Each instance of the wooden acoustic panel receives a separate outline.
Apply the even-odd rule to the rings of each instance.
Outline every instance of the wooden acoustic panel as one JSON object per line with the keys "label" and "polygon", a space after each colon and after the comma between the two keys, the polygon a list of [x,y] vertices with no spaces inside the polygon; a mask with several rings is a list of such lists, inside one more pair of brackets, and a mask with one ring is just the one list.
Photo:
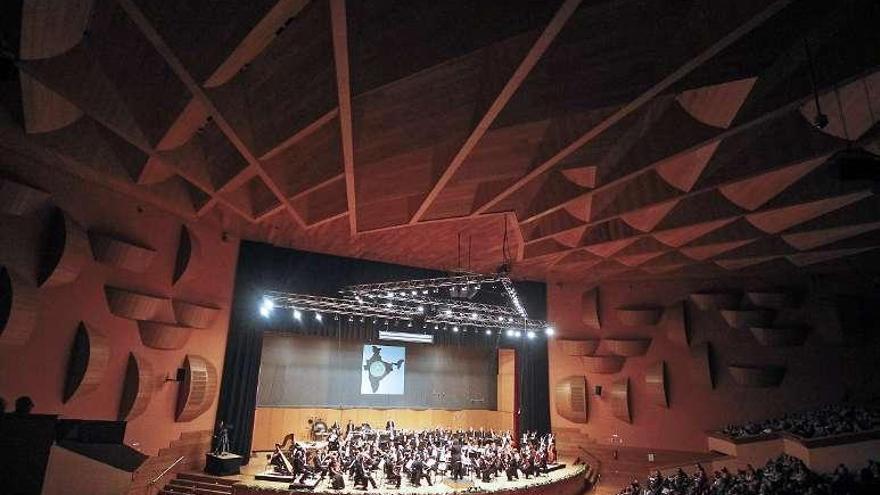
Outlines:
{"label": "wooden acoustic panel", "polygon": [[89,237],[93,254],[96,261],[137,273],[144,273],[152,262],[157,254],[154,249],[113,235],[95,232],[89,232]]}
{"label": "wooden acoustic panel", "polygon": [[149,295],[111,286],[105,286],[105,293],[110,311],[115,315],[125,318],[137,320],[153,320],[170,305],[170,299],[161,296]]}
{"label": "wooden acoustic panel", "polygon": [[559,415],[568,420],[573,422],[582,424],[587,423],[588,411],[588,406],[587,402],[588,396],[586,379],[582,376],[571,376],[558,381],[555,387],[555,398],[556,410]]}
{"label": "wooden acoustic panel", "polygon": [[786,370],[785,367],[772,365],[762,366],[739,365],[735,364],[727,367],[733,379],[737,384],[745,387],[766,388],[779,386],[784,378]]}
{"label": "wooden acoustic panel", "polygon": [[647,353],[652,341],[651,338],[630,338],[626,339],[602,339],[602,343],[607,351],[619,356],[630,357],[641,356]]}
{"label": "wooden acoustic panel", "polygon": [[144,321],[137,321],[141,342],[146,346],[154,349],[167,350],[172,350],[181,349],[188,341],[193,330],[192,328],[173,325],[160,322]]}
{"label": "wooden acoustic panel", "polygon": [[586,340],[561,340],[559,341],[565,354],[569,356],[590,356],[594,354],[599,344],[599,339],[588,339]]}
{"label": "wooden acoustic panel", "polygon": [[118,419],[129,421],[136,418],[144,412],[149,404],[152,397],[155,380],[152,365],[144,358],[134,353],[130,353],[124,379],[119,408]]}
{"label": "wooden acoustic panel", "polygon": [[4,177],[0,177],[0,213],[7,215],[18,216],[23,216],[32,214],[47,204],[50,194],[38,188]]}
{"label": "wooden acoustic panel", "polygon": [[691,353],[691,379],[693,385],[703,386],[713,390],[715,385],[714,374],[713,350],[711,344],[707,342],[694,348]]}
{"label": "wooden acoustic panel", "polygon": [[748,301],[755,306],[761,308],[781,309],[793,306],[794,298],[792,293],[785,291],[749,291],[744,295]]}
{"label": "wooden acoustic panel", "polygon": [[38,287],[54,287],[73,282],[78,276],[90,257],[88,238],[84,230],[60,208],[54,209],[44,230],[37,279]]}
{"label": "wooden acoustic panel", "polygon": [[0,344],[15,346],[20,346],[26,343],[35,328],[39,303],[37,289],[21,275],[5,267],[0,267]]}
{"label": "wooden acoustic panel", "polygon": [[687,311],[685,303],[683,301],[666,308],[664,312],[664,319],[663,324],[666,328],[666,335],[670,341],[681,346],[686,347],[690,347],[691,337],[690,330],[688,326]]}
{"label": "wooden acoustic panel", "polygon": [[650,402],[656,405],[666,408],[668,407],[668,396],[666,380],[666,366],[665,361],[661,360],[649,366],[646,370],[645,381],[648,397]]}
{"label": "wooden acoustic panel", "polygon": [[749,327],[755,338],[762,346],[774,347],[798,346],[803,344],[806,339],[808,329],[801,327],[771,328],[767,327]]}
{"label": "wooden acoustic panel", "polygon": [[210,408],[216,396],[218,388],[218,376],[216,368],[213,364],[202,356],[190,354],[186,356],[184,363],[185,375],[184,381],[179,389],[175,419],[179,422],[191,421],[202,414]]}
{"label": "wooden acoustic panel", "polygon": [[629,378],[625,377],[612,383],[609,393],[611,401],[612,414],[616,418],[628,423],[632,423],[629,395]]}
{"label": "wooden acoustic panel", "polygon": [[767,326],[771,324],[776,312],[772,310],[761,308],[753,308],[755,309],[721,310],[721,315],[730,327],[743,330],[750,328],[752,326]]}
{"label": "wooden acoustic panel", "polygon": [[183,301],[178,299],[172,299],[172,305],[176,321],[181,324],[189,327],[202,329],[211,326],[220,312],[219,308]]}
{"label": "wooden acoustic panel", "polygon": [[201,248],[198,239],[192,231],[185,225],[181,226],[180,238],[176,255],[172,279],[172,284],[175,285],[181,281],[188,280],[195,278],[197,271],[198,261],[201,255]]}
{"label": "wooden acoustic panel", "polygon": [[714,310],[729,309],[738,307],[741,299],[739,294],[732,292],[699,292],[690,294],[689,298],[700,310]]}
{"label": "wooden acoustic panel", "polygon": [[631,327],[644,326],[652,326],[658,323],[663,313],[663,308],[659,307],[622,307],[615,309],[619,320],[623,325]]}
{"label": "wooden acoustic panel", "polygon": [[597,329],[601,328],[601,325],[599,309],[599,288],[595,288],[584,292],[581,299],[582,303],[582,322],[589,327]]}
{"label": "wooden acoustic panel", "polygon": [[76,395],[81,396],[91,393],[99,387],[103,379],[111,353],[111,347],[108,337],[80,322],[71,347],[64,388],[63,399],[64,404]]}
{"label": "wooden acoustic panel", "polygon": [[588,373],[607,374],[611,374],[619,372],[622,368],[625,362],[625,358],[620,356],[605,355],[601,356],[583,356],[582,358],[585,369]]}

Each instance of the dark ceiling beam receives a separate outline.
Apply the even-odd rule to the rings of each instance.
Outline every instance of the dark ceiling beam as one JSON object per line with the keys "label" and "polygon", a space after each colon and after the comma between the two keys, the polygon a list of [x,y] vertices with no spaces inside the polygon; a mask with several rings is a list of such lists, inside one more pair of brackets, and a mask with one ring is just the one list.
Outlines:
{"label": "dark ceiling beam", "polygon": [[349,54],[347,36],[347,21],[345,0],[330,0],[330,5],[335,68],[337,84],[339,115],[347,201],[350,232],[353,237],[357,234],[356,190],[355,184],[352,113]]}
{"label": "dark ceiling beam", "polygon": [[309,4],[310,0],[279,0],[251,30],[230,54],[214,71],[204,82],[205,87],[211,88],[219,86],[227,82],[245,66],[260,54],[275,38],[277,30],[290,18],[295,16]]}
{"label": "dark ceiling beam", "polygon": [[145,37],[162,57],[172,70],[190,91],[205,107],[207,111],[222,132],[255,171],[288,212],[291,218],[300,226],[305,226],[305,222],[299,214],[293,207],[280,188],[269,175],[256,157],[237,134],[231,124],[219,110],[201,86],[183,65],[179,58],[175,55],[156,29],[132,0],[117,0],[117,2]]}
{"label": "dark ceiling beam", "polygon": [[[798,110],[804,103],[813,99],[812,93],[759,116],[754,119],[725,130],[710,138],[652,163],[645,167],[622,176],[587,192],[553,206],[519,221],[522,226],[536,221],[571,204],[576,203],[586,197],[594,195],[620,185],[648,172],[658,169],[664,164],[685,156],[707,146],[737,135]],[[765,174],[792,165],[792,162],[780,165],[768,167],[751,174],[720,182],[714,185],[686,192],[666,201],[685,199],[692,196]],[[563,230],[528,240],[527,244],[540,241],[578,228],[589,227],[600,223],[648,208],[658,203],[653,203],[639,208],[598,219]],[[872,68],[838,82],[831,88],[821,88],[818,92],[823,93],[865,77],[876,71]]]}
{"label": "dark ceiling beam", "polygon": [[421,220],[444,188],[454,176],[483,136],[489,129],[546,51],[579,6],[582,0],[565,0],[521,62],[495,99],[460,148],[411,218],[408,224],[415,224]]}
{"label": "dark ceiling beam", "polygon": [[719,53],[761,25],[793,1],[791,0],[775,0],[760,12],[717,41],[633,100],[628,103],[551,157],[475,210],[471,216],[483,214],[527,184],[551,169],[571,154],[593,140],[603,132],[643,106]]}

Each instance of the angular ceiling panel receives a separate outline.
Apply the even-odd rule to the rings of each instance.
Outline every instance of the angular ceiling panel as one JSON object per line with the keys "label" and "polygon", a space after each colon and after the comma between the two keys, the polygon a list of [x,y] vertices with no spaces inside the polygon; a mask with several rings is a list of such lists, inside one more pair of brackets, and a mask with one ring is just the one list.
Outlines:
{"label": "angular ceiling panel", "polygon": [[675,97],[680,105],[694,118],[704,124],[718,128],[728,128],[754,85],[757,78],[753,77],[685,91]]}
{"label": "angular ceiling panel", "polygon": [[671,185],[684,192],[689,192],[696,183],[718,147],[721,141],[713,141],[713,142],[686,153],[664,161],[657,167],[657,173],[667,182]]}
{"label": "angular ceiling panel", "polygon": [[753,211],[762,206],[789,186],[814,170],[825,162],[828,157],[824,156],[786,167],[735,183],[720,187],[719,191],[730,201],[746,210]]}
{"label": "angular ceiling panel", "polygon": [[824,199],[763,212],[747,215],[746,219],[753,225],[763,231],[772,234],[776,234],[796,225],[803,223],[870,196],[871,192],[862,191],[836,197]]}
{"label": "angular ceiling panel", "polygon": [[880,222],[874,222],[865,224],[852,225],[820,230],[788,234],[780,236],[785,242],[799,250],[805,251],[809,250],[876,230],[880,228]]}

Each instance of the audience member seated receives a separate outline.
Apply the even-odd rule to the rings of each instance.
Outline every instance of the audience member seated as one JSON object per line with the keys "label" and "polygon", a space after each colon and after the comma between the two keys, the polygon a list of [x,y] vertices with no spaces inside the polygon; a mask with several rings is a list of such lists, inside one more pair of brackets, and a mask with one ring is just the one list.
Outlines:
{"label": "audience member seated", "polygon": [[665,477],[658,471],[649,477],[643,488],[637,479],[620,491],[618,495],[819,495],[864,495],[880,493],[880,465],[873,460],[855,476],[842,464],[831,475],[822,475],[809,470],[799,459],[783,454],[778,458],[768,461],[764,467],[756,469],[750,465],[744,470],[740,470],[735,474],[723,468],[709,476],[701,465],[697,465],[694,472],[689,476],[680,468],[674,475]]}
{"label": "audience member seated", "polygon": [[880,429],[880,408],[873,407],[846,405],[831,405],[814,410],[790,414],[777,418],[737,425],[728,425],[721,430],[722,434],[735,438],[742,438],[772,433],[787,432],[803,438],[811,438],[824,437]]}
{"label": "audience member seated", "polygon": [[14,413],[18,415],[29,415],[31,412],[34,406],[32,399],[28,396],[22,396],[16,399]]}

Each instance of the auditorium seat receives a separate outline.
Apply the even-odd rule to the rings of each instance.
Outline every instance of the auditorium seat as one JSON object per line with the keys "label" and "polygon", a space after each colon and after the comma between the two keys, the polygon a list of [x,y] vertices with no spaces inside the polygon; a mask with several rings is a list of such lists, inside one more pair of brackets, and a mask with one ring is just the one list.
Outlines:
{"label": "auditorium seat", "polygon": [[206,475],[198,473],[187,473],[178,473],[177,477],[171,480],[160,490],[159,495],[231,495],[233,492],[233,485],[239,480],[232,478],[223,478]]}

